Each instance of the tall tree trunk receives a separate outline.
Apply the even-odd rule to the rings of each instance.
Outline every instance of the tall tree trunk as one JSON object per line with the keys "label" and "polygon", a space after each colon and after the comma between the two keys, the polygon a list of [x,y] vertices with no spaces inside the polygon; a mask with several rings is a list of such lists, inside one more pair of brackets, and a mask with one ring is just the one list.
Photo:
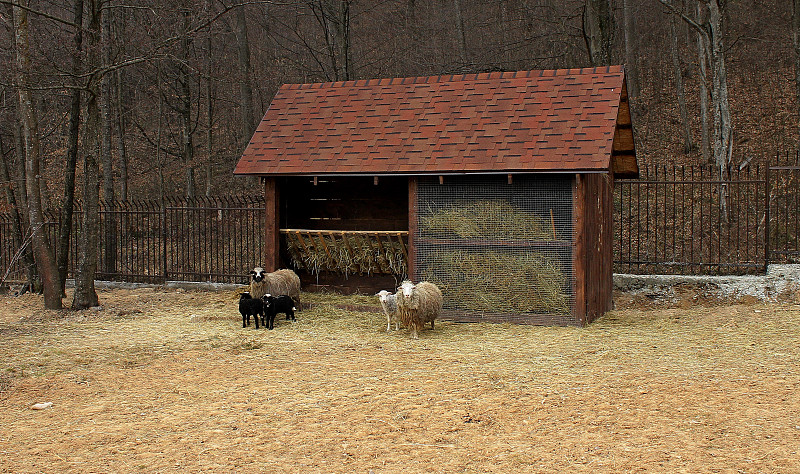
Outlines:
{"label": "tall tree trunk", "polygon": [[40,191],[40,146],[38,132],[38,120],[32,98],[30,78],[31,63],[29,53],[30,42],[28,18],[28,0],[20,0],[20,6],[13,6],[15,45],[19,93],[19,113],[21,120],[26,156],[25,165],[26,191],[28,198],[28,211],[34,258],[42,281],[45,307],[49,309],[58,309],[62,308],[60,284],[57,267],[44,226],[45,222]]}
{"label": "tall tree trunk", "polygon": [[334,75],[333,79],[337,81],[351,80],[350,49],[350,39],[349,35],[350,21],[350,0],[318,0],[319,15],[325,35],[326,45]]}
{"label": "tall tree trunk", "polygon": [[585,0],[583,16],[583,33],[592,66],[604,66],[611,65],[612,61],[614,24],[613,9],[611,4],[611,0]]}
{"label": "tall tree trunk", "polygon": [[688,116],[683,79],[682,65],[680,60],[679,43],[678,18],[675,14],[670,16],[671,38],[671,52],[674,78],[676,91],[683,134],[683,149],[686,154],[690,153],[694,147],[691,135],[691,125],[689,121]]}
{"label": "tall tree trunk", "polygon": [[128,198],[128,162],[125,138],[125,116],[126,110],[123,91],[123,69],[118,69],[116,73],[116,89],[117,113],[117,125],[118,131],[117,144],[119,168],[119,176],[120,194],[119,199],[126,202]]}
{"label": "tall tree trunk", "polygon": [[[77,78],[81,71],[82,37],[82,28],[76,28],[73,38],[74,44],[71,67],[74,78],[73,85],[77,87],[71,92],[71,101],[68,145],[65,168],[65,184],[58,243],[57,262],[61,284],[62,295],[64,294],[66,279],[68,274],[69,256],[74,208],[75,185],[81,110],[81,93]],[[84,0],[74,0],[74,24],[82,25]]]}
{"label": "tall tree trunk", "polygon": [[[84,146],[83,195],[82,232],[78,247],[78,260],[75,278],[75,287],[72,304],[72,308],[78,310],[98,306],[99,302],[94,284],[97,267],[97,248],[99,228],[99,200],[100,186],[98,162],[100,151],[100,114],[99,105],[101,86],[99,77],[93,75],[89,80],[87,87],[88,100],[83,142]],[[99,67],[100,61],[101,21],[102,9],[99,0],[86,0],[88,19],[87,37],[88,41],[87,49],[88,53],[87,64],[89,71]]]}
{"label": "tall tree trunk", "polygon": [[[30,251],[30,247],[23,236],[23,226],[15,191],[12,185],[3,186],[5,191],[6,199],[10,208],[12,232],[12,237],[14,248],[22,251],[21,256],[21,260],[27,274],[29,287],[33,290],[35,285],[36,278],[35,265]],[[11,173],[10,173],[3,150],[2,135],[0,135],[0,178],[7,183],[12,183]]]}
{"label": "tall tree trunk", "polygon": [[[206,183],[205,196],[210,196],[212,192],[213,166],[215,161],[214,142],[214,98],[215,92],[212,77],[214,59],[211,29],[209,25],[209,30],[206,39],[206,97],[207,101],[206,106],[207,125],[206,132],[207,153],[208,157],[206,165]],[[211,10],[211,0],[207,0],[207,8],[210,15]],[[248,141],[252,133],[250,135],[244,134]],[[249,50],[248,52],[248,62],[249,60]]]}
{"label": "tall tree trunk", "polygon": [[456,38],[459,55],[460,65],[463,69],[469,65],[469,61],[466,44],[466,38],[464,25],[462,8],[460,0],[453,0],[453,11],[455,20],[456,34]]}
{"label": "tall tree trunk", "polygon": [[[701,150],[704,163],[711,163],[710,129],[709,124],[709,84],[708,67],[709,57],[707,37],[698,31],[697,38],[698,59],[699,67],[699,84],[700,104],[701,126]],[[704,24],[702,6],[699,1],[696,5],[695,20],[697,24]]]}
{"label": "tall tree trunk", "polygon": [[800,113],[800,0],[793,0],[793,6],[792,25],[793,43],[795,55],[795,75],[796,95],[798,111]]}
{"label": "tall tree trunk", "polygon": [[188,64],[189,57],[190,39],[188,34],[190,18],[190,12],[187,8],[182,11],[183,19],[183,33],[180,42],[179,73],[178,77],[180,98],[180,110],[182,137],[182,150],[181,155],[184,164],[190,164],[194,156],[193,135],[191,114],[192,108],[191,79]]}
{"label": "tall tree trunk", "polygon": [[[126,130],[126,116],[127,110],[124,91],[125,85],[125,76],[123,67],[116,70],[115,81],[115,89],[113,94],[116,104],[117,149],[119,174],[119,199],[125,202],[128,198],[128,161],[125,136]],[[108,14],[111,18],[111,29],[112,37],[116,39],[123,38],[125,21],[125,9],[109,9]],[[120,56],[124,57],[125,45],[125,41],[117,41]]]}
{"label": "tall tree trunk", "polygon": [[[112,74],[104,74],[101,80],[101,96],[99,101],[101,113],[101,160],[103,171],[102,175],[103,189],[103,199],[107,211],[113,211],[113,203],[115,199],[115,193],[113,171],[112,134],[113,124],[111,108],[112,104]],[[112,212],[105,212],[104,227],[101,231],[104,240],[103,249],[103,269],[106,274],[114,273],[116,269],[116,224],[115,219],[116,215]],[[111,64],[111,26],[109,10],[102,13],[101,26],[102,63],[106,65]]]}
{"label": "tall tree trunk", "polygon": [[247,146],[253,134],[255,127],[255,123],[253,105],[253,95],[251,83],[250,49],[249,44],[245,11],[244,7],[240,7],[236,9],[235,18],[238,60],[240,77],[240,87],[241,117],[242,151]]}
{"label": "tall tree trunk", "polygon": [[635,17],[632,11],[631,0],[623,0],[623,20],[625,51],[625,64],[627,83],[629,101],[635,110],[638,101],[639,91],[639,79],[637,58],[636,54],[634,36]]}
{"label": "tall tree trunk", "polygon": [[724,53],[724,43],[723,20],[721,6],[722,0],[706,0],[709,14],[710,51],[712,74],[712,103],[714,123],[713,144],[713,151],[715,162],[720,171],[724,172],[730,162],[732,143],[732,128],[727,85],[727,77]]}

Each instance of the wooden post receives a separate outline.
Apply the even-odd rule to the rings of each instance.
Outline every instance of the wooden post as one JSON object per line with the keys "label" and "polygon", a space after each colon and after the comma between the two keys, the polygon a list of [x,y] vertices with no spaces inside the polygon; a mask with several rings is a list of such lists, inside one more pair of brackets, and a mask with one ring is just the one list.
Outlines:
{"label": "wooden post", "polygon": [[573,258],[574,298],[573,316],[576,323],[581,326],[586,325],[586,236],[585,232],[586,214],[586,181],[581,174],[576,174],[574,183],[573,200],[574,237]]}
{"label": "wooden post", "polygon": [[415,176],[409,176],[408,181],[408,229],[407,268],[408,278],[412,280],[416,279],[416,257],[417,253],[416,249],[415,236],[418,225],[418,210],[417,206],[418,194],[418,178]]}
{"label": "wooden post", "polygon": [[279,191],[276,177],[265,177],[264,182],[265,211],[263,260],[262,265],[265,270],[269,272],[277,270],[280,264],[280,231],[279,208]]}

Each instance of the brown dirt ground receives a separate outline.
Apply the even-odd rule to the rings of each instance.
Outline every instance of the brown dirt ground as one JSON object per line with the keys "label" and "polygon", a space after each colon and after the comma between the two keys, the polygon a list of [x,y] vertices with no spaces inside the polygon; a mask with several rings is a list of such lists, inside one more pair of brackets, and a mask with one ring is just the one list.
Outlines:
{"label": "brown dirt ground", "polygon": [[[101,291],[102,311],[43,311],[38,295],[0,296],[0,472],[480,472],[800,472],[800,306],[791,303],[685,307],[653,309],[629,304],[584,329],[442,322],[413,342],[405,331],[386,333],[381,315],[337,310],[328,302],[374,303],[373,298],[303,295],[318,304],[298,314],[296,324],[281,320],[273,331],[240,328],[235,291],[217,292],[139,289]],[[33,403],[52,401],[50,409],[31,410]]]}

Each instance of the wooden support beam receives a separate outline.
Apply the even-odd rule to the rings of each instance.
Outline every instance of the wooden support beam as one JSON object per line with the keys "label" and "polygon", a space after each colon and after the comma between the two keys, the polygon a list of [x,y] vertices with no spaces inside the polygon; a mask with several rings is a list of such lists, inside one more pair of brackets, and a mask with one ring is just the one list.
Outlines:
{"label": "wooden support beam", "polygon": [[415,237],[418,226],[418,208],[417,204],[418,196],[418,179],[415,175],[408,178],[408,236],[407,259],[407,268],[408,278],[414,280],[416,277],[416,246]]}
{"label": "wooden support beam", "polygon": [[280,236],[279,201],[279,188],[276,177],[264,177],[264,184],[265,210],[264,232],[263,261],[261,264],[266,271],[271,272],[277,270],[280,264]]}
{"label": "wooden support beam", "polygon": [[586,211],[586,180],[581,174],[576,174],[573,189],[573,212],[575,239],[573,251],[574,300],[573,315],[576,324],[583,326],[586,322],[586,282],[587,278],[586,271],[586,238],[585,231],[587,214]]}

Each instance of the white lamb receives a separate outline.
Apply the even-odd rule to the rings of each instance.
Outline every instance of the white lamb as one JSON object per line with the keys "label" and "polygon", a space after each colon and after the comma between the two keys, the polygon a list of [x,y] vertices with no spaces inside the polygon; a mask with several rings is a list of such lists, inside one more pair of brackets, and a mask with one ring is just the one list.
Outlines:
{"label": "white lamb", "polygon": [[379,298],[382,309],[387,318],[387,326],[386,331],[391,332],[391,323],[395,322],[395,330],[399,330],[398,313],[398,309],[396,295],[391,293],[386,290],[382,290],[376,294]]}

